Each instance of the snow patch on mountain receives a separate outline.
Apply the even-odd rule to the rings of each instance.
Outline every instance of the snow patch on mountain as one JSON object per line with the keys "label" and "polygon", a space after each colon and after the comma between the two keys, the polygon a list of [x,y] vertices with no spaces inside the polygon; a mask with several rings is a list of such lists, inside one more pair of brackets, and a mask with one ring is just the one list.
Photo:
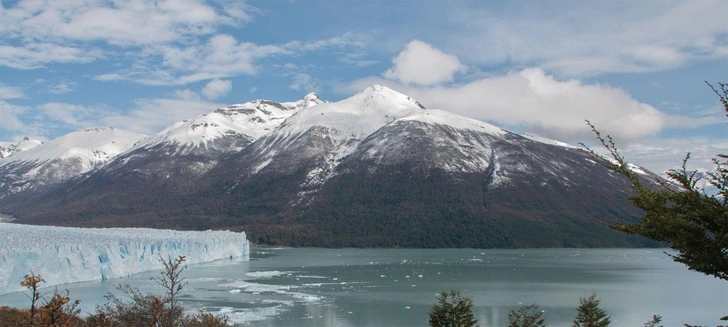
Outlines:
{"label": "snow patch on mountain", "polygon": [[[176,154],[186,154],[195,148],[214,146],[212,142],[226,138],[242,138],[247,144],[268,133],[290,116],[302,109],[309,108],[324,103],[315,93],[310,93],[300,100],[293,102],[285,102],[281,103],[260,99],[245,103],[237,104],[222,108],[210,113],[203,114],[192,119],[178,122],[137,144],[133,149],[154,147],[162,144],[177,145]],[[241,151],[240,145],[224,151]]]}
{"label": "snow patch on mountain", "polygon": [[49,142],[21,152],[17,152],[6,158],[0,159],[0,189],[7,193],[14,193],[36,185],[57,183],[89,171],[106,163],[119,154],[128,149],[135,143],[145,137],[145,135],[123,130],[108,127],[106,128],[92,128],[67,134]]}
{"label": "snow patch on mountain", "polygon": [[338,102],[323,104],[298,113],[292,116],[280,126],[281,131],[293,135],[304,133],[313,127],[325,127],[335,129],[340,133],[331,134],[343,139],[355,138],[360,140],[385,125],[416,111],[424,110],[424,107],[412,98],[381,85],[374,85],[351,97]]}
{"label": "snow patch on mountain", "polygon": [[578,147],[572,145],[567,143],[556,140],[551,139],[538,135],[526,132],[521,135],[525,137],[532,140],[546,144],[554,145],[568,148],[577,149]]}
{"label": "snow patch on mountain", "polygon": [[351,157],[371,160],[377,165],[394,165],[414,160],[416,166],[442,169],[449,172],[485,172],[491,164],[492,149],[491,140],[511,133],[493,125],[440,110],[426,108],[417,101],[408,96],[381,85],[374,85],[351,97],[338,102],[323,104],[297,112],[289,118],[263,140],[259,141],[251,156],[254,168],[249,173],[255,174],[263,170],[282,171],[293,171],[292,167],[302,164],[311,166],[300,186],[301,190],[292,205],[304,205],[312,200],[319,187],[341,172],[339,165]]}
{"label": "snow patch on mountain", "polygon": [[249,253],[249,245],[245,232],[213,231],[198,232],[133,228],[119,228],[101,229],[22,225],[10,223],[0,223],[0,232],[3,236],[3,245],[0,249],[0,294],[24,290],[20,284],[26,274],[33,273],[41,275],[45,282],[43,287],[77,282],[125,277],[141,272],[162,269],[160,258],[175,258],[181,255],[186,256],[186,263],[191,264],[241,257],[247,260]]}
{"label": "snow patch on mountain", "polygon": [[87,167],[86,171],[92,168],[93,164],[100,161],[106,161],[110,158],[128,149],[135,143],[146,136],[138,133],[112,128],[114,127],[103,127],[101,128],[91,128],[67,134],[51,141],[28,150],[16,153],[12,156],[4,159],[0,162],[0,166],[5,166],[12,163],[25,162],[43,163],[58,160],[63,160],[73,158],[86,158],[91,167]]}
{"label": "snow patch on mountain", "polygon": [[40,145],[44,143],[43,142],[25,137],[24,139],[18,142],[0,142],[0,159],[5,158],[14,154],[20,152],[31,149]]}

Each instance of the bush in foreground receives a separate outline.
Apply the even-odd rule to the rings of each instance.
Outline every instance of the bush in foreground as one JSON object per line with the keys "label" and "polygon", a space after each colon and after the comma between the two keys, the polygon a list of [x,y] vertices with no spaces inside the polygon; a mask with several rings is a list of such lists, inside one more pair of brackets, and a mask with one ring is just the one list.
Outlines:
{"label": "bush in foreground", "polygon": [[442,292],[438,297],[438,304],[432,307],[429,314],[428,322],[431,327],[470,327],[477,326],[477,320],[474,316],[472,310],[473,304],[472,299],[462,296],[459,291],[452,290],[448,292]]}
{"label": "bush in foreground", "polygon": [[611,322],[610,318],[603,309],[599,308],[600,300],[593,294],[587,298],[581,298],[579,307],[577,309],[577,315],[571,326],[573,327],[608,327]]}
{"label": "bush in foreground", "polygon": [[509,323],[508,327],[545,327],[545,321],[543,317],[543,312],[539,310],[539,306],[536,304],[532,304],[528,305],[522,305],[517,309],[512,310],[508,315]]}
{"label": "bush in foreground", "polygon": [[26,275],[21,285],[30,291],[29,299],[31,303],[30,309],[16,309],[4,307],[0,308],[0,320],[2,326],[55,327],[109,327],[132,326],[173,327],[218,327],[229,326],[227,317],[203,312],[196,314],[186,314],[175,298],[187,284],[180,274],[186,269],[184,255],[174,259],[160,259],[164,265],[162,277],[152,279],[165,289],[165,294],[161,296],[151,293],[143,293],[138,289],[128,285],[117,285],[116,288],[123,294],[121,298],[109,292],[106,303],[98,307],[95,313],[84,319],[79,316],[80,311],[77,307],[80,301],[71,301],[66,290],[65,296],[56,289],[50,299],[40,292],[39,287],[43,280],[41,276],[33,274]]}

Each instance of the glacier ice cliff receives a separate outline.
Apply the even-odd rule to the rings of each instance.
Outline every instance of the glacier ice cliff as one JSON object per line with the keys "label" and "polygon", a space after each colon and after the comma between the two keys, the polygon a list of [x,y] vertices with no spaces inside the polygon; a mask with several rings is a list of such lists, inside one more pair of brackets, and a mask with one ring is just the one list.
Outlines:
{"label": "glacier ice cliff", "polygon": [[31,272],[41,275],[45,282],[42,286],[50,286],[68,283],[124,277],[141,272],[161,269],[160,255],[164,258],[182,255],[186,256],[186,263],[192,264],[239,257],[247,259],[249,252],[249,244],[244,232],[238,233],[226,231],[205,231],[201,232],[130,228],[113,228],[103,229],[21,225],[10,223],[0,223],[0,294],[24,290],[19,284],[25,275]]}

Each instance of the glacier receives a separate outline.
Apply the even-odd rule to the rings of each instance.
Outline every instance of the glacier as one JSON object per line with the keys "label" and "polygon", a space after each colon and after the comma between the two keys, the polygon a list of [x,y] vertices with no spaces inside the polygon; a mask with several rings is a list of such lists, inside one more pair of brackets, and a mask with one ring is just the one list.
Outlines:
{"label": "glacier", "polygon": [[41,276],[45,281],[43,287],[59,285],[69,283],[125,277],[144,271],[159,270],[163,268],[160,258],[186,256],[186,264],[193,264],[231,258],[241,258],[247,261],[249,254],[249,243],[244,232],[216,231],[182,231],[136,228],[80,228],[24,225],[11,223],[0,223],[0,234],[2,238],[0,245],[0,294],[25,290],[19,285],[24,276],[32,272]]}

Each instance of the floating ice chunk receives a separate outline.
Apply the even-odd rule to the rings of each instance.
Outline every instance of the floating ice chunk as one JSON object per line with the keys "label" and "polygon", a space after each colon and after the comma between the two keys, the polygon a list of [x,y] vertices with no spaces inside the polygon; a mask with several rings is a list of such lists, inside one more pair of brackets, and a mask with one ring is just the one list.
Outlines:
{"label": "floating ice chunk", "polygon": [[261,271],[257,272],[249,272],[244,274],[249,277],[260,278],[270,278],[279,276],[284,275],[290,275],[296,273],[295,271]]}

